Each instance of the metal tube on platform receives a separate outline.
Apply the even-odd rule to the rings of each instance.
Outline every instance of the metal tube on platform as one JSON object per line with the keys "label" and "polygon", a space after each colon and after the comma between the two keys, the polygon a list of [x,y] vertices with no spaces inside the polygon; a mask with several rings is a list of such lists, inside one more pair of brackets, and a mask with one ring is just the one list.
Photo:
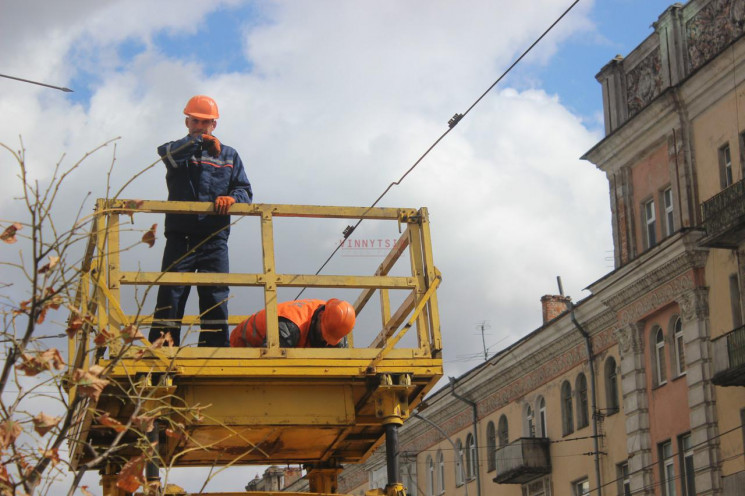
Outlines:
{"label": "metal tube on platform", "polygon": [[386,447],[386,455],[387,469],[388,485],[397,484],[401,483],[400,477],[399,456],[399,444],[398,431],[399,425],[395,423],[390,423],[385,425]]}

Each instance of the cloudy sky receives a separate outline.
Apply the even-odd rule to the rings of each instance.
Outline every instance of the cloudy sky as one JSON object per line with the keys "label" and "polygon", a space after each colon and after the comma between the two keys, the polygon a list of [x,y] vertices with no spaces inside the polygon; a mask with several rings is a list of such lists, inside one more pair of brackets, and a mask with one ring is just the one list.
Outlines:
{"label": "cloudy sky", "polygon": [[[115,137],[118,141],[89,157],[67,182],[56,204],[57,222],[62,223],[82,205],[89,210],[95,198],[105,196],[108,168],[113,193],[131,176],[156,161],[156,146],[184,135],[182,108],[192,94],[209,94],[219,102],[221,117],[215,135],[241,153],[258,203],[368,206],[444,132],[453,113],[463,113],[572,2],[568,0],[378,1],[202,1],[78,0],[66,2],[0,0],[0,73],[73,88],[69,94],[0,77],[0,142],[18,150],[22,138],[30,176],[44,185],[58,161],[68,167],[93,148]],[[444,276],[439,296],[447,375],[458,376],[484,359],[480,323],[484,323],[489,355],[541,325],[540,296],[557,293],[556,276],[562,276],[565,292],[577,301],[587,296],[583,288],[613,269],[607,180],[593,165],[578,158],[603,136],[601,92],[593,76],[617,54],[626,54],[652,32],[650,26],[671,2],[660,0],[581,0],[545,40],[475,107],[399,186],[392,187],[379,206],[430,208],[435,263]],[[315,273],[341,237],[344,221],[277,225],[278,271]],[[259,271],[258,223],[244,218],[231,235],[232,271]],[[16,165],[8,151],[0,150],[2,223],[22,217]],[[371,274],[381,254],[342,249],[323,272]],[[132,183],[122,197],[165,200],[164,169],[159,163]],[[162,236],[153,248],[136,247],[131,268],[158,269],[163,245]],[[397,226],[363,222],[354,237],[384,240],[398,238]],[[250,314],[261,301],[258,292],[236,291],[231,313]],[[161,218],[135,218],[135,229],[145,229]],[[293,299],[295,291],[280,294]]]}

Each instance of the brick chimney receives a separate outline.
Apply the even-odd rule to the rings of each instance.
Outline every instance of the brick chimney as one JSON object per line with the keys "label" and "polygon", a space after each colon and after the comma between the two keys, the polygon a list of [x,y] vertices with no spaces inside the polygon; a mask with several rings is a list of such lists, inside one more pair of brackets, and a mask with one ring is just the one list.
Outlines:
{"label": "brick chimney", "polygon": [[545,324],[558,316],[568,310],[568,302],[570,301],[570,297],[558,295],[545,295],[541,298],[543,318],[543,323]]}

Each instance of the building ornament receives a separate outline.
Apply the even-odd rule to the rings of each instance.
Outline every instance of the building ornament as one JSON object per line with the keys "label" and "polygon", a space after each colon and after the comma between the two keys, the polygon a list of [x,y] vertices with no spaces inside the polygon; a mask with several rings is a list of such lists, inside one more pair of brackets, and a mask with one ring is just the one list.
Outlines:
{"label": "building ornament", "polygon": [[622,357],[630,352],[635,353],[643,352],[644,346],[643,326],[636,322],[632,323],[629,323],[615,330],[614,334],[619,344],[619,348]]}
{"label": "building ornament", "polygon": [[663,86],[661,67],[660,47],[658,42],[654,50],[626,73],[627,99],[628,117],[630,118],[636,114],[660,94]]}
{"label": "building ornament", "polygon": [[705,266],[708,254],[707,250],[688,250],[657,268],[641,275],[632,284],[618,291],[607,297],[600,299],[610,308],[617,311],[621,309],[638,298],[641,295],[651,291],[665,282],[693,269]]}
{"label": "building ornament", "polygon": [[649,293],[645,294],[635,302],[619,312],[618,317],[618,325],[625,326],[640,319],[643,316],[655,309],[660,308],[674,301],[678,296],[696,287],[691,273],[676,278],[656,290]]}
{"label": "building ornament", "polygon": [[697,288],[679,295],[676,299],[681,311],[681,317],[684,322],[690,322],[696,320],[706,320],[709,316],[708,293],[708,288]]}
{"label": "building ornament", "polygon": [[691,72],[698,68],[715,56],[723,49],[744,32],[743,27],[745,20],[745,0],[713,0],[698,11],[686,24],[686,30],[689,64]]}

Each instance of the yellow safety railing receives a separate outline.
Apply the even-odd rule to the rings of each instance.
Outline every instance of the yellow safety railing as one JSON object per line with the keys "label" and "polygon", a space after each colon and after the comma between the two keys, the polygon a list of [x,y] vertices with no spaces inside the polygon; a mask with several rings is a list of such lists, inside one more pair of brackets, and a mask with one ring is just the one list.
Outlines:
{"label": "yellow safety railing", "polygon": [[[248,286],[262,288],[267,316],[267,345],[263,356],[281,357],[277,316],[277,289],[283,287],[308,288],[356,288],[362,290],[353,305],[358,316],[375,293],[379,292],[381,330],[366,348],[381,348],[370,365],[377,363],[412,326],[416,329],[416,356],[429,357],[439,356],[441,344],[436,288],[441,278],[433,262],[427,209],[346,207],[263,204],[235,204],[230,209],[231,216],[252,216],[260,219],[262,258],[262,271],[257,273],[188,273],[123,271],[120,258],[128,253],[120,245],[120,217],[138,214],[214,214],[212,203],[119,200],[99,199],[78,290],[77,306],[89,318],[87,322],[114,337],[129,325],[148,326],[152,321],[152,315],[125,315],[121,301],[121,287],[125,285],[152,286],[167,284]],[[276,272],[275,253],[283,248],[274,244],[274,218],[330,218],[379,220],[397,222],[400,235],[373,275],[317,275],[308,273],[282,274]],[[90,355],[95,346],[89,333],[82,332],[70,342],[70,361],[80,367],[87,366],[85,357]],[[394,276],[388,274],[406,252],[409,256],[410,275]],[[398,307],[391,308],[390,290],[408,290],[408,295]],[[200,316],[184,316],[182,325],[198,324]],[[234,325],[246,316],[231,316],[229,322]],[[109,344],[110,352],[117,353],[116,345]],[[350,334],[350,348],[355,344]]]}

